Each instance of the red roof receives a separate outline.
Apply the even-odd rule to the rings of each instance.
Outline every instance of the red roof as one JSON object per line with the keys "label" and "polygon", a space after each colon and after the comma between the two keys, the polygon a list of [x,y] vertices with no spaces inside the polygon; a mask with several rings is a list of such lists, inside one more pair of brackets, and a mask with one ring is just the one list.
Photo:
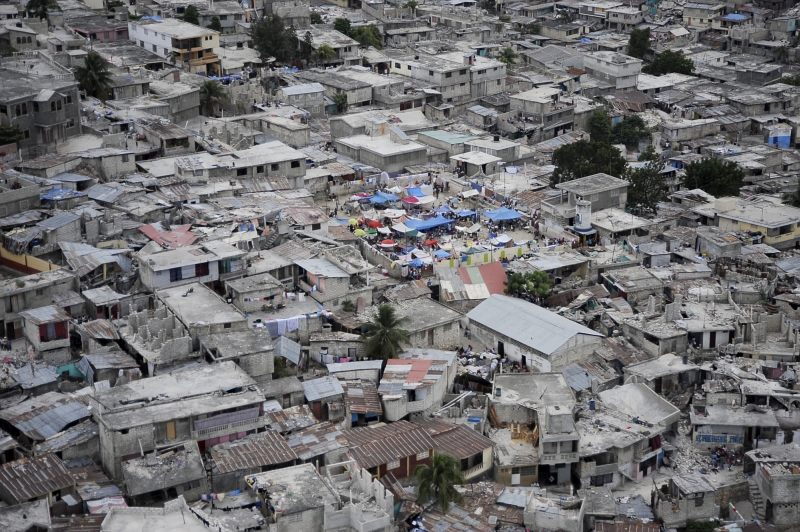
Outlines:
{"label": "red roof", "polygon": [[[490,295],[499,294],[504,294],[505,287],[504,283],[508,280],[507,275],[503,267],[501,262],[497,261],[477,266],[479,272],[483,282],[485,284]],[[473,279],[468,271],[477,267],[463,267],[458,269],[459,276],[465,284],[473,284],[480,283],[481,280]]]}
{"label": "red roof", "polygon": [[192,224],[189,224],[177,227],[169,231],[160,231],[158,227],[154,224],[141,226],[139,229],[152,240],[165,247],[175,249],[193,244],[200,236],[190,231]]}
{"label": "red roof", "polygon": [[432,362],[431,360],[409,359],[391,359],[387,361],[387,365],[412,365],[411,370],[406,378],[405,382],[409,383],[416,382],[421,382],[427,374]]}

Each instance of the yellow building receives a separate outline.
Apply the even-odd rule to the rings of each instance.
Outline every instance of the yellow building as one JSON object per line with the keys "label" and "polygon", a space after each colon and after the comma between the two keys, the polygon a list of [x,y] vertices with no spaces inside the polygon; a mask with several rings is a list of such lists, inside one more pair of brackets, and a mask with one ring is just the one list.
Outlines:
{"label": "yellow building", "polygon": [[215,76],[220,74],[220,60],[213,50],[219,47],[219,32],[176,19],[166,19],[161,21],[150,20],[136,21],[129,21],[128,26],[130,39],[143,49],[150,51],[170,61],[180,65],[189,72],[209,76]]}
{"label": "yellow building", "polygon": [[779,249],[792,249],[800,239],[800,209],[774,202],[767,198],[757,196],[750,198],[738,198],[730,197],[718,198],[712,203],[706,204],[693,208],[693,212],[701,216],[700,222],[705,225],[715,226],[727,231],[748,231],[752,233],[762,233],[764,243]]}

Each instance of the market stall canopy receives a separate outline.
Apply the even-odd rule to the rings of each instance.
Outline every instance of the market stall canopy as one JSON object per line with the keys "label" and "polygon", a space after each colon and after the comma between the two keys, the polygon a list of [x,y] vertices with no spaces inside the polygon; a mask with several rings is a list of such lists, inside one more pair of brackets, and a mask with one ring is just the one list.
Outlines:
{"label": "market stall canopy", "polygon": [[476,212],[471,210],[462,210],[457,213],[458,218],[459,217],[465,217],[472,216],[476,214]]}
{"label": "market stall canopy", "polygon": [[446,251],[442,249],[441,249],[434,251],[433,255],[439,258],[450,258],[451,254]]}
{"label": "market stall canopy", "polygon": [[454,220],[449,220],[438,215],[437,217],[426,220],[409,219],[405,223],[406,226],[420,231],[425,231],[425,230],[449,224],[454,222]]}
{"label": "market stall canopy", "polygon": [[494,221],[500,221],[513,220],[521,218],[522,214],[513,209],[509,209],[504,207],[500,207],[492,211],[484,212],[483,215],[490,219]]}
{"label": "market stall canopy", "polygon": [[434,212],[439,213],[452,213],[453,211],[449,206],[445,205],[442,206],[434,210]]}

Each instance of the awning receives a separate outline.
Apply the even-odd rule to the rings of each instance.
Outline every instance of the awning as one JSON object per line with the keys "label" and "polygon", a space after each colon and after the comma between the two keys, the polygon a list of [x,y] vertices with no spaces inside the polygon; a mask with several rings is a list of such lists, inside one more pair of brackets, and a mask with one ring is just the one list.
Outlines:
{"label": "awning", "polygon": [[478,191],[474,189],[470,189],[462,192],[459,194],[464,198],[466,198],[478,195],[479,193]]}

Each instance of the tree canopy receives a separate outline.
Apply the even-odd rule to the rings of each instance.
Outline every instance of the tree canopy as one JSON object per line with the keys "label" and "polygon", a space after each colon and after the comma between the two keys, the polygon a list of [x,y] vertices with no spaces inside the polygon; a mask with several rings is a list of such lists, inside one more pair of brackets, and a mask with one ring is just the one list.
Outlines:
{"label": "tree canopy", "polygon": [[208,28],[219,32],[222,32],[222,27],[221,22],[218,16],[214,15],[210,20],[210,22],[208,26]]}
{"label": "tree canopy", "polygon": [[23,132],[18,125],[13,125],[2,124],[0,127],[0,145],[2,145],[17,142],[23,140],[24,136]]}
{"label": "tree canopy", "polygon": [[443,513],[448,513],[451,501],[462,505],[464,500],[462,495],[456,490],[455,485],[463,485],[465,481],[460,471],[461,465],[458,460],[444,453],[437,452],[434,456],[431,465],[419,465],[413,473],[419,483],[416,489],[417,503],[424,505],[430,502],[438,503]]}
{"label": "tree canopy", "polygon": [[689,75],[694,72],[694,64],[692,60],[684,56],[683,53],[666,50],[660,54],[648,65],[643,68],[642,72],[653,75],[658,76],[669,73],[677,73]]}
{"label": "tree canopy", "polygon": [[311,12],[310,15],[310,20],[311,24],[322,24],[323,22],[322,16],[317,12]]}
{"label": "tree canopy", "polygon": [[704,158],[699,161],[690,164],[685,167],[685,174],[683,178],[684,187],[691,189],[700,189],[716,197],[732,196],[738,197],[745,176],[743,170],[733,161],[724,161],[714,158]]}
{"label": "tree canopy", "polygon": [[498,57],[498,60],[504,63],[508,66],[515,64],[518,55],[513,49],[509,47],[504,47],[501,51]]}
{"label": "tree canopy", "polygon": [[402,345],[410,345],[409,332],[401,328],[408,321],[408,317],[398,317],[394,308],[388,305],[381,305],[373,316],[371,321],[365,325],[363,334],[366,340],[365,347],[365,354],[368,358],[386,360],[397,357]]}
{"label": "tree canopy", "polygon": [[602,108],[596,110],[589,123],[589,128],[592,142],[610,143],[612,131],[610,115]]}
{"label": "tree canopy", "polygon": [[796,190],[792,193],[784,194],[783,198],[783,203],[790,206],[800,208],[800,180],[798,180],[798,186]]}
{"label": "tree canopy", "polygon": [[349,19],[345,18],[337,18],[334,22],[334,30],[335,30],[345,35],[350,36],[352,32],[351,24]]}
{"label": "tree canopy", "polygon": [[605,173],[619,178],[624,174],[627,164],[618,149],[608,144],[592,141],[580,140],[580,141],[560,147],[553,152],[552,163],[556,168],[551,177],[551,181],[553,185],[600,173]]}
{"label": "tree canopy", "polygon": [[214,116],[214,107],[222,101],[230,98],[217,81],[211,80],[206,80],[201,87],[199,93],[201,108],[204,108],[206,112],[206,116]]}
{"label": "tree canopy", "polygon": [[634,148],[638,147],[639,140],[648,134],[647,127],[643,119],[637,115],[631,115],[626,117],[614,126],[612,134],[612,142],[626,145],[627,147]]}
{"label": "tree canopy", "polygon": [[644,29],[633,29],[630,34],[628,46],[628,55],[642,60],[649,47],[650,31],[649,27]]}
{"label": "tree canopy", "polygon": [[284,63],[290,62],[296,57],[298,44],[295,31],[293,40],[291,30],[287,30],[282,19],[277,15],[271,14],[258,21],[251,24],[250,35],[253,41],[253,46],[264,64],[270,57],[274,57],[277,62]]}
{"label": "tree canopy", "polygon": [[625,174],[625,179],[629,181],[629,185],[627,191],[627,205],[638,209],[641,214],[656,214],[658,203],[663,201],[666,197],[666,191],[661,173],[663,165],[658,159],[647,161],[645,165],[639,168],[631,169]]}
{"label": "tree canopy", "polygon": [[189,5],[185,9],[183,17],[183,21],[192,24],[199,25],[199,11],[197,7],[193,5]]}
{"label": "tree canopy", "polygon": [[538,271],[530,271],[523,273],[513,272],[505,283],[504,293],[507,295],[518,296],[522,296],[527,295],[537,297],[546,297],[550,294],[551,281],[546,272]]}
{"label": "tree canopy", "polygon": [[333,103],[337,106],[338,114],[344,114],[347,110],[349,106],[348,98],[346,93],[342,92],[333,95],[332,99]]}
{"label": "tree canopy", "polygon": [[79,89],[85,91],[87,95],[93,96],[103,101],[110,97],[112,76],[109,70],[108,64],[98,52],[90,51],[84,60],[84,65],[75,68],[74,76],[79,83]]}
{"label": "tree canopy", "polygon": [[59,6],[56,0],[30,0],[26,5],[26,11],[33,16],[40,19],[45,19],[49,10],[57,10]]}

